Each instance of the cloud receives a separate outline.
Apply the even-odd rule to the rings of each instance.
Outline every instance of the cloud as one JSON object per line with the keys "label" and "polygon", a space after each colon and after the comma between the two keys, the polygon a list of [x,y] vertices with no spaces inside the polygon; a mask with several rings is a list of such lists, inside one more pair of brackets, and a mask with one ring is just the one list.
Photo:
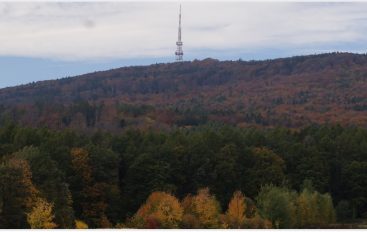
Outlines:
{"label": "cloud", "polygon": [[[76,60],[114,58],[125,58],[162,57],[172,56],[175,49],[175,42],[177,38],[178,3],[170,2],[137,2],[83,2],[79,3],[65,2],[35,2],[19,3],[1,2],[0,7],[0,56],[15,56],[36,57],[69,60]],[[367,3],[285,3],[263,2],[258,3],[244,2],[183,2],[182,9],[184,52],[192,57],[204,57],[209,54],[220,54],[227,53],[238,57],[245,53],[251,53],[268,49],[281,49],[289,51],[321,51],[339,48],[341,44],[364,44],[367,39],[366,31],[367,19],[365,13],[367,9]],[[364,47],[354,48],[363,52]]]}

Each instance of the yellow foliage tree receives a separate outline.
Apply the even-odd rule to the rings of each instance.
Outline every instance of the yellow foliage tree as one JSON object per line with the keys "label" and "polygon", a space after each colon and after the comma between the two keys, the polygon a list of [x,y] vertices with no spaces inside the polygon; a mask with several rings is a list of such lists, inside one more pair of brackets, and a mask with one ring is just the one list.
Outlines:
{"label": "yellow foliage tree", "polygon": [[25,203],[25,207],[27,210],[32,209],[33,205],[34,207],[34,202],[36,202],[37,197],[39,194],[39,192],[33,184],[32,181],[32,174],[31,169],[28,162],[23,159],[13,158],[8,161],[9,168],[10,167],[12,167],[21,170],[22,174],[22,178],[21,183],[25,192],[27,197],[24,199]]}
{"label": "yellow foliage tree", "polygon": [[84,222],[80,220],[75,220],[75,228],[78,229],[88,229],[88,225]]}
{"label": "yellow foliage tree", "polygon": [[245,212],[246,210],[245,198],[243,194],[239,191],[236,191],[233,195],[233,196],[230,202],[229,201],[228,209],[225,216],[226,224],[230,227],[228,228],[238,229],[242,228],[245,222],[246,218]]}
{"label": "yellow foliage tree", "polygon": [[315,191],[311,192],[312,191],[306,189],[302,191],[302,193],[298,196],[297,201],[297,209],[298,227],[301,228],[320,227],[324,227],[331,223],[335,222],[335,211],[332,202],[332,200],[329,194],[321,194]]}
{"label": "yellow foliage tree", "polygon": [[220,228],[220,207],[219,203],[214,196],[210,195],[208,188],[198,190],[197,195],[193,196],[189,196],[184,199],[183,203],[185,214],[189,214],[194,217],[190,217],[187,215],[185,215],[185,219],[190,219],[191,222],[199,223],[199,228]]}
{"label": "yellow foliage tree", "polygon": [[56,227],[58,226],[53,222],[54,216],[52,212],[53,208],[53,204],[48,203],[47,201],[41,198],[39,198],[35,204],[31,212],[27,214],[27,220],[32,229],[52,229]]}
{"label": "yellow foliage tree", "polygon": [[164,228],[178,228],[183,216],[183,210],[181,206],[179,201],[173,196],[167,193],[161,192],[153,192],[148,198],[145,204],[142,206],[140,208],[134,216],[132,220],[132,226],[140,228],[157,228],[155,227]]}

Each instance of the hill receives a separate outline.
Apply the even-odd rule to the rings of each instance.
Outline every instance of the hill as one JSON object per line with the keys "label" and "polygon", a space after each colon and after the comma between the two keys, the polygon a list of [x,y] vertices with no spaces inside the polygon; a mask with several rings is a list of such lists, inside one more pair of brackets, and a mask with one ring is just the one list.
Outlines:
{"label": "hill", "polygon": [[169,128],[173,126],[191,126],[213,121],[219,121],[243,127],[253,125],[270,127],[279,126],[298,128],[314,123],[338,123],[345,125],[367,126],[367,55],[344,53],[326,54],[294,57],[261,61],[220,61],[212,59],[178,63],[158,64],[147,66],[126,67],[55,80],[45,81],[3,89],[0,90],[0,122],[10,119],[24,125],[39,126],[47,126],[54,129],[69,128],[88,130],[101,129],[115,131],[130,127],[145,128]]}

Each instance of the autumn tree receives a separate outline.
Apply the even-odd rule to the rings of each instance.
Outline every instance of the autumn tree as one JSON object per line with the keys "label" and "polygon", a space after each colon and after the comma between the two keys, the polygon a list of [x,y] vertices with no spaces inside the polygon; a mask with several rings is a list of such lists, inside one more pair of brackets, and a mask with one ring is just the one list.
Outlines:
{"label": "autumn tree", "polygon": [[29,224],[32,229],[52,229],[58,226],[54,223],[53,204],[48,203],[45,199],[39,198],[35,204],[35,206],[33,207],[31,212],[27,214],[27,220]]}
{"label": "autumn tree", "polygon": [[36,200],[39,193],[32,182],[32,174],[28,162],[22,159],[11,158],[0,164],[0,228],[27,228],[28,224],[26,220],[26,213],[30,212]]}
{"label": "autumn tree", "polygon": [[192,215],[192,220],[197,219],[195,221],[199,223],[199,228],[220,228],[220,211],[221,211],[219,203],[214,196],[210,194],[208,188],[205,188],[198,190],[197,195],[193,196],[189,196],[185,199],[183,201],[184,210],[185,214]]}
{"label": "autumn tree", "polygon": [[132,220],[132,225],[139,228],[156,228],[154,227],[163,228],[178,228],[183,216],[183,210],[179,201],[175,197],[170,194],[162,192],[153,192],[148,198],[145,204],[142,206],[140,208],[134,216]]}
{"label": "autumn tree", "polygon": [[225,220],[229,227],[229,228],[238,229],[242,228],[244,224],[246,219],[246,215],[245,213],[246,209],[245,198],[243,194],[239,191],[236,191],[233,195],[233,196],[230,202],[229,201],[228,209],[225,215]]}
{"label": "autumn tree", "polygon": [[94,227],[100,227],[107,228],[111,226],[106,214],[107,205],[104,198],[104,190],[106,186],[106,183],[96,182],[93,179],[92,172],[92,168],[90,164],[89,154],[87,150],[80,148],[75,148],[71,150],[71,156],[72,166],[76,174],[76,180],[80,181],[79,186],[75,183],[78,189],[76,199],[80,205],[82,210],[81,214],[83,218],[87,221]]}
{"label": "autumn tree", "polygon": [[75,229],[88,229],[88,225],[84,222],[80,220],[75,220]]}
{"label": "autumn tree", "polygon": [[25,159],[29,162],[32,173],[32,181],[47,202],[53,202],[53,211],[55,215],[54,221],[58,226],[60,228],[74,228],[74,211],[72,207],[72,197],[64,175],[59,169],[56,162],[46,153],[42,152],[37,148],[32,146],[30,147],[25,147],[12,156]]}
{"label": "autumn tree", "polygon": [[253,229],[271,229],[272,227],[272,223],[270,220],[262,218],[259,213],[257,213],[252,217],[247,219],[245,224],[244,228]]}
{"label": "autumn tree", "polygon": [[330,224],[335,222],[335,212],[330,194],[326,193],[325,194],[321,194],[311,188],[306,188],[298,195],[296,202],[296,208],[297,228],[303,228],[324,227]]}
{"label": "autumn tree", "polygon": [[296,208],[297,214],[296,212],[297,226],[299,228],[303,228],[309,226],[313,226],[316,224],[316,220],[318,216],[316,210],[316,194],[306,189],[302,191],[302,193],[297,197],[296,202]]}

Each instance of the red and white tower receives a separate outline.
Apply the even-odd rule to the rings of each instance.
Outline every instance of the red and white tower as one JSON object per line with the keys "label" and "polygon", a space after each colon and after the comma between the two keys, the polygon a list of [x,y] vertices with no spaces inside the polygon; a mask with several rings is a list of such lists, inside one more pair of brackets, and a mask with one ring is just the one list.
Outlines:
{"label": "red and white tower", "polygon": [[183,52],[182,48],[183,42],[181,40],[181,4],[180,7],[179,16],[179,20],[178,37],[178,41],[176,42],[177,48],[175,53],[176,57],[176,61],[178,62],[183,61]]}

